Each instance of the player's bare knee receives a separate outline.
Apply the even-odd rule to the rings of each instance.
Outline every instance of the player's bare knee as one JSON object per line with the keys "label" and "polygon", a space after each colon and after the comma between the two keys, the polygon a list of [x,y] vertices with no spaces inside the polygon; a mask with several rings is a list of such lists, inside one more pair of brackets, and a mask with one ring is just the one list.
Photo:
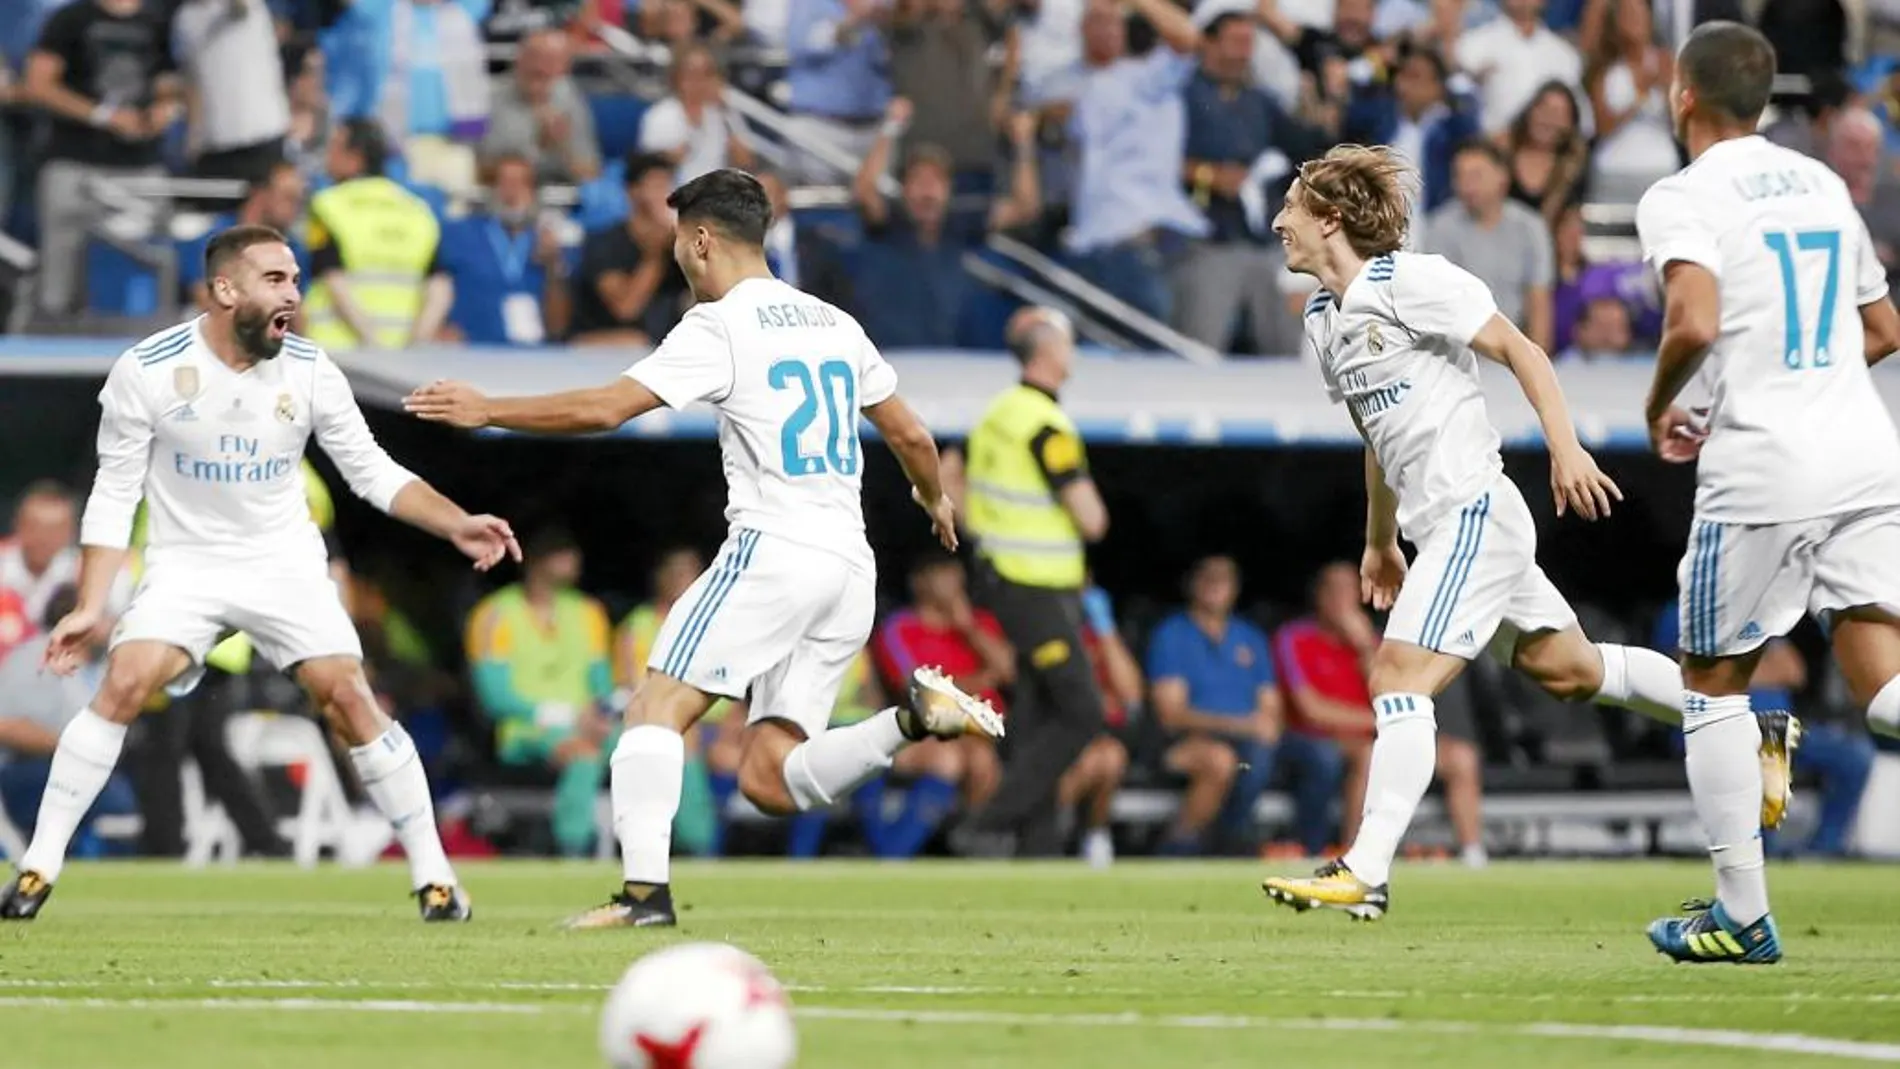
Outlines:
{"label": "player's bare knee", "polygon": [[1533,680],[1547,693],[1563,701],[1579,702],[1591,699],[1601,691],[1603,679],[1602,653],[1579,630],[1574,629],[1528,637],[1519,643],[1513,653],[1513,666]]}
{"label": "player's bare knee", "polygon": [[701,692],[679,681],[655,672],[649,674],[635,692],[624,714],[625,725],[629,728],[646,725],[665,727],[684,735],[710,708],[711,700]]}
{"label": "player's bare knee", "polygon": [[105,674],[91,704],[92,711],[106,720],[116,723],[129,723],[139,715],[153,694],[165,682],[160,676],[159,666],[141,658],[115,656],[109,663]]}

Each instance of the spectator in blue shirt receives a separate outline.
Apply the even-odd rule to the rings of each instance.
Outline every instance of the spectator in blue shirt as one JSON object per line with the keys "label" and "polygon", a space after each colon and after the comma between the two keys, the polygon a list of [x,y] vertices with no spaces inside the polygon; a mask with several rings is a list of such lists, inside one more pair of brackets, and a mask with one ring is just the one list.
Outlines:
{"label": "spectator in blue shirt", "polygon": [[1145,57],[1127,56],[1127,32],[1121,9],[1111,0],[1090,0],[1082,21],[1084,61],[1058,100],[1045,107],[1045,115],[1065,121],[1079,156],[1066,244],[1078,271],[1091,282],[1156,319],[1169,321],[1174,301],[1168,282],[1169,264],[1185,249],[1185,239],[1205,235],[1208,223],[1185,194],[1181,181],[1186,125],[1183,91],[1195,72],[1200,33],[1188,15],[1167,0],[1130,0],[1129,6],[1153,25],[1162,40]]}
{"label": "spectator in blue shirt", "polygon": [[[1821,805],[1817,827],[1801,851],[1826,856],[1842,856],[1848,853],[1848,842],[1877,751],[1857,715],[1846,724],[1823,718],[1812,705],[1804,710],[1802,740],[1793,757],[1796,773],[1811,772],[1820,777]],[[1749,702],[1757,714],[1794,711],[1796,694],[1807,684],[1807,664],[1797,648],[1785,638],[1775,638],[1766,645],[1750,683]],[[1653,646],[1674,655],[1680,651],[1680,601],[1666,605],[1657,618]],[[1795,852],[1785,848],[1777,853]]]}
{"label": "spectator in blue shirt", "polygon": [[210,226],[196,238],[180,244],[178,251],[179,282],[189,305],[202,309],[209,309],[209,296],[206,288],[204,252],[213,234],[238,225],[268,226],[284,234],[301,268],[308,273],[308,257],[297,232],[306,207],[307,183],[296,164],[285,161],[273,165],[265,179],[250,185],[246,196],[234,212],[220,213],[212,218]]}
{"label": "spectator in blue shirt", "polygon": [[864,159],[853,188],[865,234],[854,286],[857,315],[872,340],[882,348],[957,346],[960,316],[971,282],[963,267],[964,254],[983,245],[988,229],[1007,229],[1033,220],[1040,210],[1034,148],[1035,120],[1019,114],[1010,125],[1015,148],[1011,195],[994,202],[988,220],[949,211],[954,182],[953,158],[939,146],[926,143],[910,148],[902,173],[900,197],[891,202],[877,187],[886,170],[896,135],[903,131],[911,114],[911,102],[901,97],[891,101],[884,127]]}
{"label": "spectator in blue shirt", "polygon": [[1325,849],[1331,830],[1331,804],[1339,789],[1341,768],[1336,751],[1326,756],[1283,735],[1282,707],[1266,634],[1232,612],[1240,591],[1240,574],[1233,559],[1217,555],[1200,560],[1187,576],[1188,607],[1163,621],[1150,638],[1147,667],[1155,716],[1174,741],[1164,758],[1167,769],[1186,776],[1190,783],[1162,852],[1177,855],[1200,853],[1209,829],[1218,820],[1221,836],[1247,847],[1255,802],[1272,779],[1277,755],[1296,765],[1296,830],[1303,845],[1314,855]]}
{"label": "spectator in blue shirt", "polygon": [[541,218],[535,182],[535,162],[525,155],[501,155],[494,162],[487,209],[450,222],[444,227],[439,261],[454,283],[455,297],[449,319],[468,344],[493,346],[535,346],[565,334],[571,314],[566,254],[550,221]]}
{"label": "spectator in blue shirt", "polygon": [[1389,85],[1366,84],[1355,88],[1345,120],[1344,140],[1350,143],[1389,145],[1412,161],[1422,175],[1422,196],[1417,207],[1421,214],[1437,209],[1453,195],[1452,159],[1459,144],[1482,133],[1475,107],[1468,101],[1452,97],[1449,88],[1450,70],[1440,54],[1430,48],[1408,47],[1401,54],[1397,69]]}
{"label": "spectator in blue shirt", "polygon": [[[794,145],[820,141],[856,162],[868,152],[892,93],[888,72],[889,52],[882,28],[890,16],[890,0],[791,0],[787,27],[790,134]],[[799,153],[797,177],[809,182],[834,181],[838,168],[808,153]]]}
{"label": "spectator in blue shirt", "polygon": [[1293,119],[1251,79],[1256,36],[1249,17],[1226,11],[1208,24],[1201,68],[1186,88],[1187,125],[1185,173],[1188,192],[1212,225],[1208,238],[1191,246],[1173,273],[1177,329],[1219,351],[1231,351],[1240,314],[1245,311],[1255,353],[1292,356],[1299,348],[1301,321],[1282,301],[1278,287],[1284,261],[1281,243],[1268,227],[1295,167],[1323,153],[1334,141],[1328,131]]}

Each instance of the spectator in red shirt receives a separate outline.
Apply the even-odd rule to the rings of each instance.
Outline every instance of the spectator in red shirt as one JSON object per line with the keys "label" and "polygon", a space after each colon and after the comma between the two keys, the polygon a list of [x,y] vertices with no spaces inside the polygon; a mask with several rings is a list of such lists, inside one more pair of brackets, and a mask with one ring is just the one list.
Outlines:
{"label": "spectator in red shirt", "polygon": [[1361,813],[1375,724],[1365,668],[1380,639],[1361,603],[1358,572],[1343,561],[1323,567],[1313,584],[1314,615],[1286,623],[1274,633],[1274,657],[1286,703],[1290,728],[1307,735],[1330,740],[1340,749],[1346,765],[1342,804],[1341,841],[1352,842]]}
{"label": "spectator in red shirt", "polygon": [[[1290,731],[1332,740],[1342,751],[1347,766],[1342,803],[1341,842],[1352,842],[1360,820],[1374,728],[1365,670],[1380,638],[1362,605],[1359,570],[1348,562],[1335,562],[1322,569],[1313,582],[1314,616],[1285,624],[1275,633],[1274,652],[1289,714]],[[1468,864],[1482,857],[1481,794],[1481,762],[1468,713],[1465,717],[1441,717],[1436,765],[1438,781],[1443,785],[1446,810]]]}
{"label": "spectator in red shirt", "polygon": [[[970,603],[963,564],[952,556],[932,553],[914,564],[909,575],[913,604],[888,616],[873,639],[873,654],[880,675],[892,693],[899,693],[915,667],[928,664],[940,668],[964,691],[984,698],[1003,711],[1000,689],[1013,681],[1015,654],[995,617]],[[992,740],[968,735],[955,741],[925,741],[899,754],[892,771],[912,779],[904,813],[887,827],[871,830],[874,851],[881,856],[905,857],[914,855],[955,808],[960,787],[965,807],[979,807],[995,791],[1001,772]]]}

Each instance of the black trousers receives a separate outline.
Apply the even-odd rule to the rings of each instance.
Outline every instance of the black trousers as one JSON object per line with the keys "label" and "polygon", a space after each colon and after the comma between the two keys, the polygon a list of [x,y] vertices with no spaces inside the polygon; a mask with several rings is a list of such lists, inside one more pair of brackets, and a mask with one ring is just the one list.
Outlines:
{"label": "black trousers", "polygon": [[1054,852],[1055,797],[1059,780],[1090,742],[1105,729],[1105,707],[1083,642],[1081,592],[1019,585],[1003,578],[980,556],[974,566],[976,599],[997,618],[1017,654],[1017,678],[1011,694],[1002,783],[993,799],[973,820],[976,830],[989,833],[1011,832],[1019,836],[1022,853]]}
{"label": "black trousers", "polygon": [[139,717],[139,734],[129,749],[129,770],[142,815],[141,854],[154,857],[179,857],[184,855],[181,766],[187,754],[197,761],[207,798],[220,804],[238,830],[246,853],[285,857],[289,850],[275,830],[269,808],[253,779],[237,764],[226,743],[225,728],[244,680],[213,669],[191,694],[171,702],[165,709]]}

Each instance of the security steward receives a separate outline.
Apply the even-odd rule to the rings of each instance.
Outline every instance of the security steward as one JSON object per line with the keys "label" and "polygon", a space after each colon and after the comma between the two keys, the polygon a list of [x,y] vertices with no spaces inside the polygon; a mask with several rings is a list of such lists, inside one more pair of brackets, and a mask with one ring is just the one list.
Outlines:
{"label": "security steward", "polygon": [[1055,795],[1059,779],[1104,726],[1104,705],[1083,645],[1081,596],[1086,574],[1085,544],[1099,541],[1108,529],[1108,512],[1087,467],[1083,444],[1074,424],[1058,403],[1058,392],[1069,377],[1075,357],[1074,331],[1066,317],[1051,309],[1032,307],[1019,311],[1009,322],[1005,340],[1022,367],[1020,384],[996,396],[968,438],[966,524],[975,546],[974,587],[978,599],[997,617],[1018,656],[1017,680],[1011,697],[1009,738],[1003,782],[994,798],[968,824],[957,845],[970,853],[1054,852]]}
{"label": "security steward", "polygon": [[332,137],[324,165],[333,184],[319,192],[310,202],[307,241],[311,280],[304,306],[308,338],[330,351],[364,348],[401,350],[413,342],[437,340],[454,300],[453,283],[437,261],[442,227],[428,202],[384,175],[389,150],[380,125],[361,118],[344,124]]}

